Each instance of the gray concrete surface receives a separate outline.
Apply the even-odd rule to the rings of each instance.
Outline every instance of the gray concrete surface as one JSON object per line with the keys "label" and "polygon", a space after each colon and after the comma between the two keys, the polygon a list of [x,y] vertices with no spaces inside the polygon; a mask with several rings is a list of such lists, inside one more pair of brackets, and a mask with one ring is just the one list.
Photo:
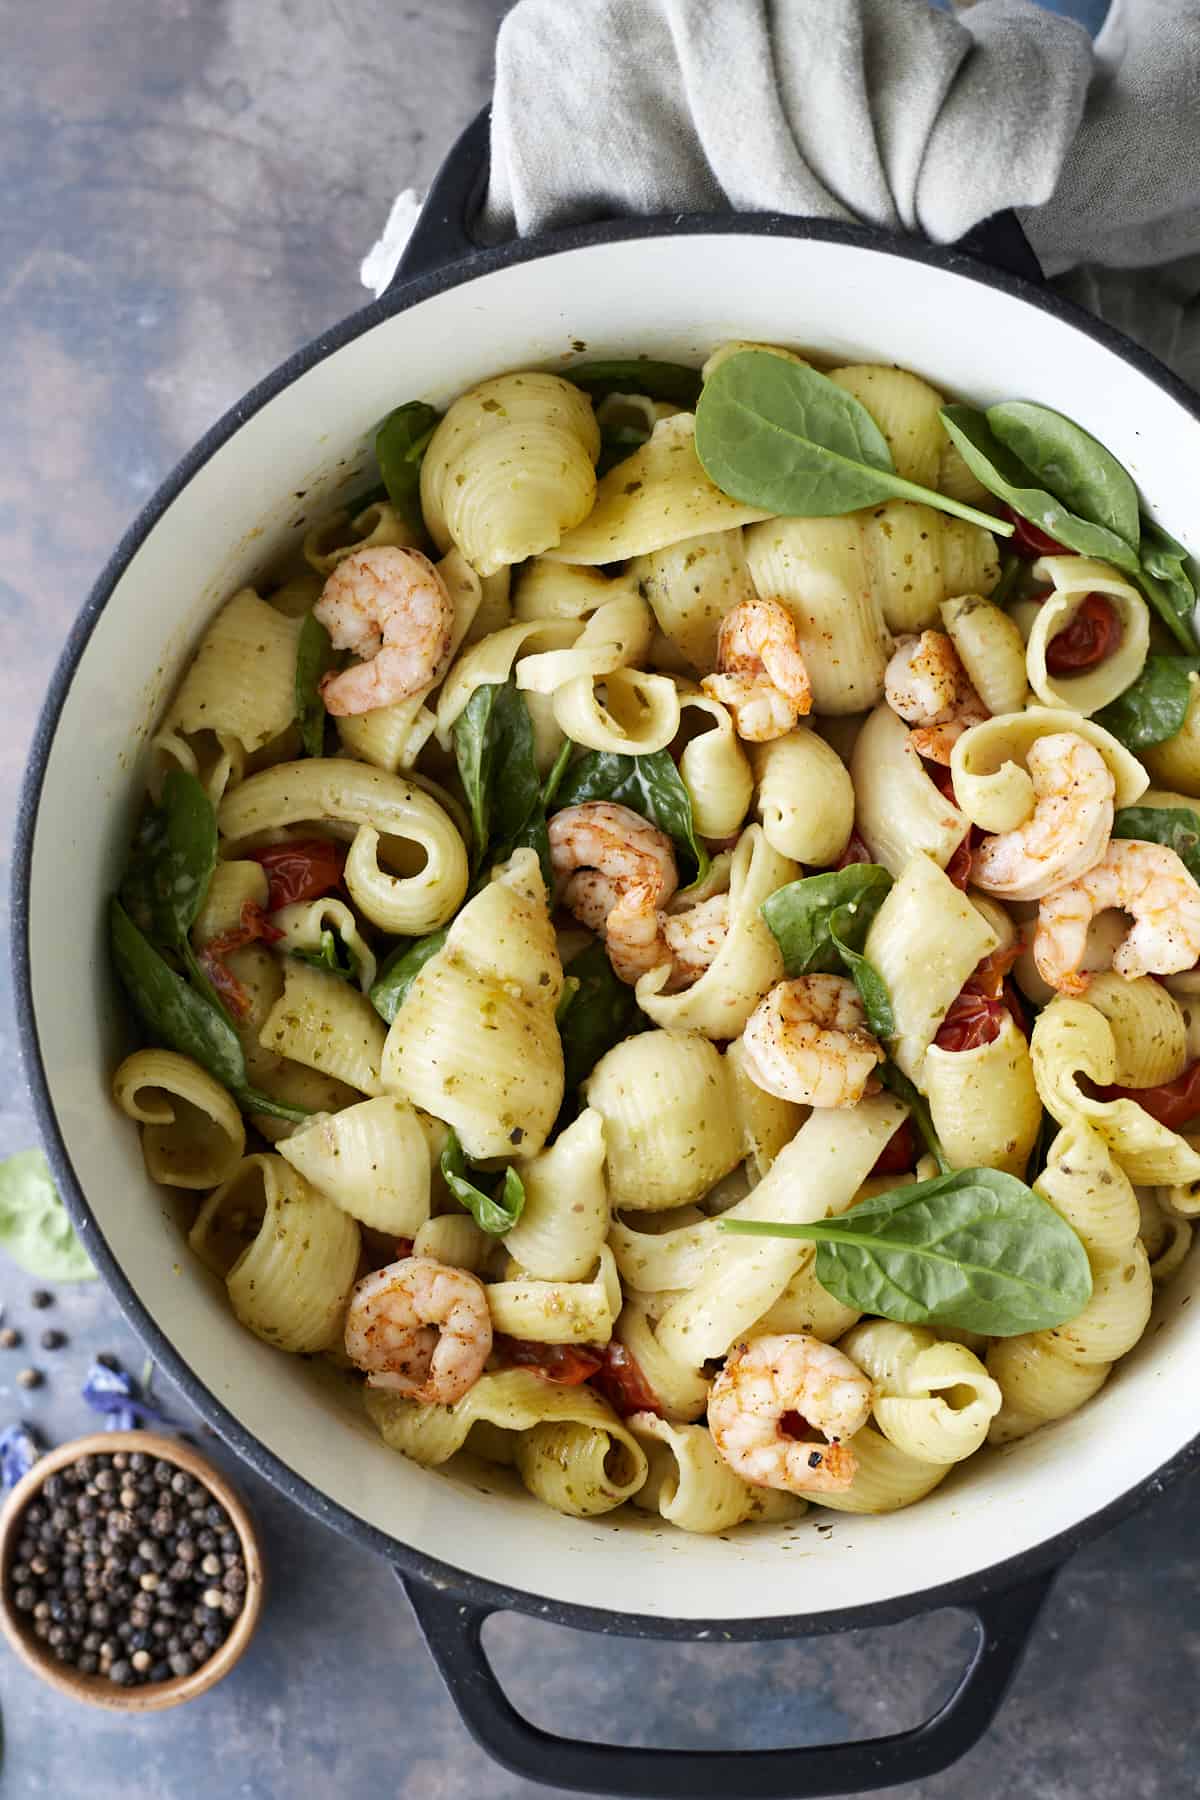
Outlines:
{"label": "gray concrete surface", "polygon": [[[372,0],[0,0],[0,662],[7,686],[0,714],[0,815],[7,826],[39,696],[71,618],[119,531],[198,432],[288,351],[360,303],[356,266],[399,186],[427,182],[448,140],[487,94],[492,38],[504,2]],[[246,1472],[241,1483],[265,1530],[271,1581],[263,1629],[238,1672],[198,1705],[130,1724],[65,1703],[0,1653],[1,1794],[21,1800],[189,1800],[200,1787],[217,1799],[528,1800],[539,1791],[496,1770],[470,1742],[438,1681],[390,1569],[292,1509]],[[900,1800],[1146,1800],[1197,1793],[1195,1699],[1200,1659],[1193,1479],[1075,1558],[1063,1573],[1005,1709],[989,1736],[957,1769],[900,1794]],[[509,1616],[491,1626],[491,1645],[516,1702],[540,1722],[573,1735],[692,1745],[798,1743],[905,1726],[947,1690],[970,1638],[961,1617],[944,1616],[812,1646],[647,1646],[606,1642]],[[76,1393],[90,1353],[112,1348],[136,1370],[142,1355],[109,1299],[95,1287],[60,1293],[57,1318],[71,1344],[43,1362],[52,1379],[32,1397],[13,1387],[19,1356],[0,1354],[0,1425],[24,1412],[53,1442],[92,1423]],[[0,975],[5,1080],[0,1091],[0,1150],[25,1146],[33,1132],[17,1073],[5,957]],[[19,1329],[34,1326],[27,1278],[0,1263],[0,1300]]]}

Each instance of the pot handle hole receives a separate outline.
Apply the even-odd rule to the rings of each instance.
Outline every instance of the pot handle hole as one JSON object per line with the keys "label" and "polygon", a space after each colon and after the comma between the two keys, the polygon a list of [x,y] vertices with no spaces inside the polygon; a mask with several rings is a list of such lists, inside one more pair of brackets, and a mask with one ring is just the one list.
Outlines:
{"label": "pot handle hole", "polygon": [[436,1665],[471,1736],[499,1765],[527,1780],[578,1793],[634,1797],[638,1800],[692,1800],[696,1794],[737,1793],[744,1800],[813,1800],[817,1797],[868,1792],[933,1776],[963,1756],[991,1724],[1018,1665],[1053,1580],[1053,1571],[1002,1593],[977,1598],[967,1605],[977,1624],[976,1648],[950,1698],[929,1718],[911,1730],[865,1740],[785,1749],[738,1751],[658,1750],[588,1742],[557,1736],[530,1723],[512,1705],[499,1683],[481,1642],[482,1627],[495,1609],[467,1602],[452,1591],[400,1576]]}

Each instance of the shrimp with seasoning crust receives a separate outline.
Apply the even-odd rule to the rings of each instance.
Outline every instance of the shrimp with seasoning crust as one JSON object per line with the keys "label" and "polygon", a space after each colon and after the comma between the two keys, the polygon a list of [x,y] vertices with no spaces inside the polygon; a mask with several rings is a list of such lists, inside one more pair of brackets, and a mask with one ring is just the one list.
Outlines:
{"label": "shrimp with seasoning crust", "polygon": [[778,983],[759,1003],[746,1024],[742,1037],[747,1075],[759,1088],[783,1099],[822,1108],[849,1107],[857,1104],[871,1082],[875,1067],[884,1060],[884,1051],[866,1027],[864,1006],[853,982],[844,976],[816,974]]}
{"label": "shrimp with seasoning crust", "polygon": [[763,742],[787,735],[812,708],[812,685],[798,645],[795,622],[788,610],[777,600],[758,598],[737,603],[723,619],[718,633],[717,674],[706,676],[701,684],[705,693],[729,707],[738,735],[746,741]]}
{"label": "shrimp with seasoning crust", "polygon": [[885,698],[892,711],[915,728],[910,735],[909,744],[921,757],[946,765],[955,742],[971,726],[991,716],[970,681],[951,638],[944,632],[927,630],[918,635],[900,636],[884,673]]}
{"label": "shrimp with seasoning crust", "polygon": [[1145,974],[1166,975],[1193,968],[1200,959],[1200,889],[1175,851],[1143,840],[1112,840],[1102,860],[1079,879],[1041,900],[1034,940],[1034,958],[1041,977],[1061,993],[1075,997],[1086,992],[1091,976],[1081,971],[1090,923],[1102,911],[1116,908],[1131,915],[1134,923],[1113,954],[1112,969],[1130,981]]}
{"label": "shrimp with seasoning crust", "polygon": [[714,961],[727,937],[729,918],[729,895],[722,893],[678,912],[666,912],[654,904],[650,889],[641,886],[624,895],[607,919],[607,942],[610,960],[619,978],[632,985],[646,972],[669,963],[672,972],[661,992],[674,994],[694,984]]}
{"label": "shrimp with seasoning crust", "polygon": [[359,715],[403,700],[426,689],[443,674],[451,653],[454,618],[454,605],[439,571],[424,555],[410,548],[380,546],[344,557],[328,577],[313,614],[328,629],[334,648],[350,650],[364,660],[340,673],[329,672],[322,680],[319,689],[327,711],[334,716]]}
{"label": "shrimp with seasoning crust", "polygon": [[474,1275],[430,1257],[409,1257],[377,1270],[358,1283],[352,1295],[345,1328],[345,1353],[367,1376],[367,1386],[395,1391],[424,1404],[452,1405],[477,1382],[492,1348],[491,1320],[485,1287]]}
{"label": "shrimp with seasoning crust", "polygon": [[[872,1384],[855,1363],[837,1348],[807,1334],[769,1334],[734,1348],[710,1389],[707,1416],[714,1447],[734,1472],[748,1482],[798,1494],[842,1491],[852,1483],[858,1464],[850,1440],[866,1423],[872,1403]],[[788,1415],[796,1415],[804,1436],[791,1435]],[[815,1441],[810,1433],[821,1432],[824,1442]]]}
{"label": "shrimp with seasoning crust", "polygon": [[1063,731],[1038,738],[1030,747],[1026,758],[1035,796],[1035,809],[1029,820],[1013,831],[984,838],[973,853],[971,879],[982,891],[1013,901],[1039,900],[1061,887],[1078,880],[1099,863],[1109,845],[1114,818],[1115,780],[1102,754],[1079,734]]}
{"label": "shrimp with seasoning crust", "polygon": [[563,886],[561,900],[576,919],[603,938],[615,974],[629,984],[671,957],[661,944],[657,914],[678,888],[678,874],[671,838],[634,811],[614,802],[596,801],[565,808],[550,819],[548,828],[552,865]]}

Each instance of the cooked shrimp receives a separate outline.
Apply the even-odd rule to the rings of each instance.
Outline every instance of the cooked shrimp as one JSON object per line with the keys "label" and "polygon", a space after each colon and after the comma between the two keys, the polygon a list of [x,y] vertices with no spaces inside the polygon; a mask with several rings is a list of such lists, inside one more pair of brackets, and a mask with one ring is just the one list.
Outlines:
{"label": "cooked shrimp", "polygon": [[672,972],[662,992],[675,993],[692,985],[709,967],[723,945],[728,929],[729,897],[722,893],[674,915],[655,906],[651,888],[642,885],[624,894],[606,918],[605,940],[610,961],[618,978],[632,985],[645,973],[668,963]]}
{"label": "cooked shrimp", "polygon": [[565,878],[561,900],[576,919],[605,939],[610,959],[619,978],[631,984],[644,972],[670,958],[659,940],[658,911],[677,889],[678,875],[671,838],[631,809],[611,802],[588,802],[563,809],[550,820],[548,829],[553,868],[561,881]]}
{"label": "cooked shrimp", "polygon": [[1101,753],[1076,733],[1065,731],[1036,739],[1026,756],[1035,796],[1035,811],[1026,823],[1010,832],[984,838],[972,856],[972,882],[982,890],[1013,901],[1040,900],[1054,890],[1078,879],[1101,860],[1109,843],[1114,819],[1115,780]]}
{"label": "cooked shrimp", "polygon": [[798,644],[795,622],[785,607],[774,599],[756,599],[739,602],[721,621],[717,650],[718,673],[703,678],[703,690],[729,707],[738,735],[747,741],[763,742],[786,735],[812,707],[812,687]]}
{"label": "cooked shrimp", "polygon": [[425,1404],[452,1405],[472,1387],[482,1372],[492,1346],[491,1321],[485,1287],[474,1275],[427,1256],[403,1258],[365,1277],[354,1290],[346,1322],[345,1351],[352,1362],[367,1373],[367,1386],[392,1390]]}
{"label": "cooked shrimp", "polygon": [[[796,1493],[841,1491],[851,1484],[858,1465],[852,1446],[844,1442],[865,1425],[872,1403],[871,1382],[843,1351],[805,1334],[770,1334],[735,1348],[713,1383],[708,1400],[708,1423],[715,1448],[736,1474],[751,1483]],[[804,1435],[796,1437],[789,1428],[794,1423]],[[813,1441],[814,1432],[821,1433],[824,1443]]]}
{"label": "cooked shrimp", "polygon": [[901,719],[915,727],[909,740],[912,748],[922,757],[948,765],[953,745],[966,729],[990,716],[970,681],[949,635],[928,629],[920,634],[900,637],[885,671],[885,695],[888,705]]}
{"label": "cooked shrimp", "polygon": [[411,549],[383,545],[342,558],[327,580],[313,614],[327,628],[335,648],[351,650],[364,660],[341,673],[328,673],[319,688],[327,711],[336,716],[359,715],[403,700],[429,686],[443,672],[451,652],[454,606],[441,574],[425,556]]}
{"label": "cooked shrimp", "polygon": [[1113,840],[1102,859],[1077,880],[1042,899],[1034,939],[1034,960],[1043,979],[1062,993],[1076,996],[1086,991],[1091,977],[1081,970],[1091,921],[1101,912],[1114,908],[1130,914],[1135,921],[1113,954],[1112,967],[1128,980],[1147,974],[1166,975],[1193,968],[1200,959],[1200,889],[1175,851],[1157,844],[1135,840]]}
{"label": "cooked shrimp", "polygon": [[884,1051],[865,1025],[865,1011],[853,981],[841,976],[818,974],[778,983],[757,1006],[746,1024],[742,1038],[748,1075],[760,1088],[781,1098],[820,1107],[853,1107],[862,1096],[877,1064],[884,1060]]}

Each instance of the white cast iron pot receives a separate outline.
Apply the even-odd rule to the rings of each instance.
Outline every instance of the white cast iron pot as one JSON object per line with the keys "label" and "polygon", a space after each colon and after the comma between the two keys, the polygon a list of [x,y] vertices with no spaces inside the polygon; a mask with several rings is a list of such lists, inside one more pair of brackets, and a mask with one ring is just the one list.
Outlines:
{"label": "white cast iron pot", "polygon": [[[858,229],[764,216],[617,222],[477,253],[460,229],[485,142],[479,120],[446,165],[393,291],[279,369],[207,435],[158,493],[121,545],[74,627],[40,722],[23,801],[14,889],[16,982],[28,1068],[51,1163],[84,1241],[140,1335],[201,1412],[257,1470],[315,1514],[394,1560],[471,1730],[508,1766],[561,1787],[645,1795],[733,1792],[748,1796],[847,1792],[925,1775],[961,1754],[992,1716],[1057,1562],[1195,1459],[1189,1395],[1200,1371],[1200,1308],[1185,1308],[1193,1277],[1186,1269],[1160,1298],[1145,1340],[1081,1414],[1001,1451],[985,1451],[920,1505],[890,1517],[839,1519],[831,1536],[807,1523],[713,1539],[670,1532],[632,1509],[586,1523],[558,1516],[518,1491],[483,1493],[464,1479],[424,1471],[385,1448],[351,1396],[250,1336],[234,1321],[221,1286],[188,1258],[173,1201],[145,1177],[136,1133],[112,1106],[108,1079],[126,1044],[126,1025],[108,963],[104,903],[118,881],[141,788],[137,751],[220,601],[294,542],[335,493],[361,487],[375,424],[392,405],[417,396],[441,406],[477,380],[509,368],[562,365],[582,343],[592,357],[644,354],[695,364],[729,336],[799,344],[840,361],[887,359],[981,403],[1027,394],[1083,422],[1130,468],[1157,519],[1184,540],[1193,532],[1200,424],[1193,396],[1140,350],[1034,285],[961,254]],[[523,1722],[506,1703],[478,1649],[479,1624],[496,1607],[519,1607],[591,1629],[678,1637],[799,1635],[891,1620],[946,1603],[971,1605],[981,1620],[981,1648],[955,1696],[924,1728],[874,1743],[726,1756],[604,1748],[550,1739]]]}

